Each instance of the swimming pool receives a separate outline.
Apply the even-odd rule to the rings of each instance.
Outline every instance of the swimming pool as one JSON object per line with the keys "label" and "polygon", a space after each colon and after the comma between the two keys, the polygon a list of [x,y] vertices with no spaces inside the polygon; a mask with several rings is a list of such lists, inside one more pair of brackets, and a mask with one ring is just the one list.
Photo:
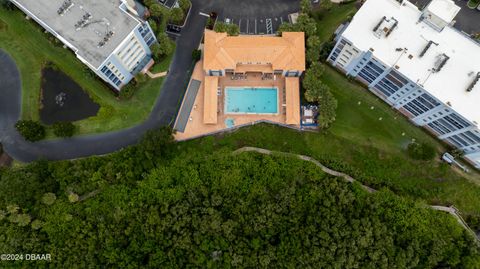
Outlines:
{"label": "swimming pool", "polygon": [[225,124],[227,128],[231,128],[235,126],[235,124],[234,119],[230,118],[228,118],[225,120]]}
{"label": "swimming pool", "polygon": [[251,87],[225,87],[225,114],[278,114],[278,92],[277,88]]}

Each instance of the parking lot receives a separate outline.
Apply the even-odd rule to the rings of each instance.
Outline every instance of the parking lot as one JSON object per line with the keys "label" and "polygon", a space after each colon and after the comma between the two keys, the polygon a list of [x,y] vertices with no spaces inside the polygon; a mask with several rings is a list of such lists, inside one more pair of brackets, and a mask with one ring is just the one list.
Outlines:
{"label": "parking lot", "polygon": [[289,22],[288,15],[299,11],[299,0],[217,0],[216,1],[202,2],[203,7],[201,11],[208,14],[211,12],[215,12],[218,16],[217,21],[222,22],[231,23],[239,25],[241,34],[275,34],[282,22]]}
{"label": "parking lot", "polygon": [[283,16],[271,17],[254,17],[232,18],[224,16],[218,18],[218,22],[219,21],[227,23],[236,24],[239,26],[241,34],[263,35],[275,34],[279,27],[283,22],[289,22],[288,15]]}

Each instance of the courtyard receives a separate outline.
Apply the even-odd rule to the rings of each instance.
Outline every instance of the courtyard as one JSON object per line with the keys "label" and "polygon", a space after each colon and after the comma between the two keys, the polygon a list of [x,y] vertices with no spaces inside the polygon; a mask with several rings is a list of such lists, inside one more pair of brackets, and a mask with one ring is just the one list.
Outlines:
{"label": "courtyard", "polygon": [[[282,124],[286,123],[285,85],[285,80],[279,79],[262,79],[262,73],[248,73],[246,79],[237,79],[231,74],[221,78],[218,81],[217,114],[217,124],[204,124],[205,98],[205,78],[202,67],[204,61],[200,61],[196,64],[191,81],[196,80],[201,82],[192,107],[191,112],[180,116],[188,118],[185,128],[183,132],[177,132],[175,136],[177,140],[182,140],[200,136],[207,134],[212,133],[236,126],[243,126],[260,121],[268,121]],[[233,113],[225,112],[225,88],[244,88],[246,87],[267,88],[272,88],[277,89],[278,99],[277,107],[279,107],[278,113],[265,114],[255,113]],[[176,129],[179,127],[178,122],[182,120],[177,118]],[[186,97],[191,93],[187,92]],[[186,106],[185,102],[181,106]]]}

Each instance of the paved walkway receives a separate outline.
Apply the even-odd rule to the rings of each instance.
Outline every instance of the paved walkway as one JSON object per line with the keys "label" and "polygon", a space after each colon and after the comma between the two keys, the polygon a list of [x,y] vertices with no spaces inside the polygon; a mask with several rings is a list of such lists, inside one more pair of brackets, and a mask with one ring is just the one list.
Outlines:
{"label": "paved walkway", "polygon": [[[243,152],[255,152],[267,155],[277,154],[290,157],[295,157],[305,161],[311,162],[321,169],[324,172],[330,175],[343,178],[347,181],[351,183],[355,182],[356,180],[352,177],[346,174],[329,168],[325,166],[315,159],[309,156],[297,154],[283,152],[273,151],[261,148],[251,147],[243,147],[233,152],[233,154],[239,154]],[[435,205],[429,205],[430,208],[436,210],[446,212],[453,216],[459,223],[465,229],[473,235],[477,243],[479,243],[480,239],[472,229],[468,225],[463,219],[456,208],[452,206],[448,207]],[[362,184],[358,181],[363,189],[371,193],[378,191],[374,189]]]}
{"label": "paved walkway", "polygon": [[[220,16],[238,6],[240,2],[236,0],[192,0],[192,9],[188,18],[186,24],[177,40],[176,51],[161,91],[150,116],[145,122],[127,129],[106,133],[83,136],[66,139],[49,140],[32,143],[25,141],[14,129],[15,122],[20,118],[21,104],[21,82],[19,73],[13,60],[4,52],[0,48],[0,141],[3,145],[6,152],[15,159],[24,162],[29,162],[40,159],[57,160],[72,159],[95,155],[107,154],[138,142],[147,130],[162,126],[173,124],[186,89],[193,66],[191,52],[198,47],[202,38],[204,29],[208,18],[200,14],[200,12],[206,13],[215,12]],[[247,12],[253,12],[254,16],[269,12],[273,17],[278,13],[289,12],[293,9],[298,9],[298,0],[244,0],[249,3]]]}
{"label": "paved walkway", "polygon": [[153,79],[163,77],[165,77],[168,73],[167,71],[158,73],[152,73],[149,71],[146,72],[146,73],[149,77]]}

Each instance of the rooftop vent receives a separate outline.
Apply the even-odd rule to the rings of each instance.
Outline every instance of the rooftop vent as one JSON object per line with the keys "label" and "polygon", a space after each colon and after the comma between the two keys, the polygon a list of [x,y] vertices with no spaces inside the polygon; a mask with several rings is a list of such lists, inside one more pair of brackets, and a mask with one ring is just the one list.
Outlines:
{"label": "rooftop vent", "polygon": [[422,51],[419,56],[419,57],[423,57],[428,50],[431,46],[433,44],[437,45],[438,47],[438,43],[437,43],[433,41],[429,41],[428,43]]}
{"label": "rooftop vent", "polygon": [[438,56],[433,69],[434,72],[439,72],[443,67],[449,59],[450,57],[443,53]]}
{"label": "rooftop vent", "polygon": [[105,35],[103,39],[99,42],[97,47],[102,47],[107,44],[108,41],[113,37],[114,33],[113,31],[108,31]]}
{"label": "rooftop vent", "polygon": [[397,26],[398,25],[398,21],[394,18],[387,19],[384,15],[382,18],[373,29],[374,34],[377,38],[381,38],[383,36],[388,37]]}
{"label": "rooftop vent", "polygon": [[477,72],[477,73],[474,79],[467,89],[467,92],[471,92],[477,83],[480,79],[480,72]]}
{"label": "rooftop vent", "polygon": [[393,25],[387,30],[389,31],[387,31],[385,36],[388,37],[396,27],[398,25],[398,21],[396,19],[392,18],[394,21]]}
{"label": "rooftop vent", "polygon": [[377,31],[383,22],[386,18],[386,16],[383,16],[382,18],[377,25],[373,28],[373,32],[377,32]]}
{"label": "rooftop vent", "polygon": [[86,12],[82,17],[75,25],[75,27],[77,31],[86,26],[89,21],[92,17],[92,15],[90,13]]}
{"label": "rooftop vent", "polygon": [[72,0],[65,0],[58,10],[57,9],[57,14],[61,16],[65,14],[74,4],[73,4]]}

